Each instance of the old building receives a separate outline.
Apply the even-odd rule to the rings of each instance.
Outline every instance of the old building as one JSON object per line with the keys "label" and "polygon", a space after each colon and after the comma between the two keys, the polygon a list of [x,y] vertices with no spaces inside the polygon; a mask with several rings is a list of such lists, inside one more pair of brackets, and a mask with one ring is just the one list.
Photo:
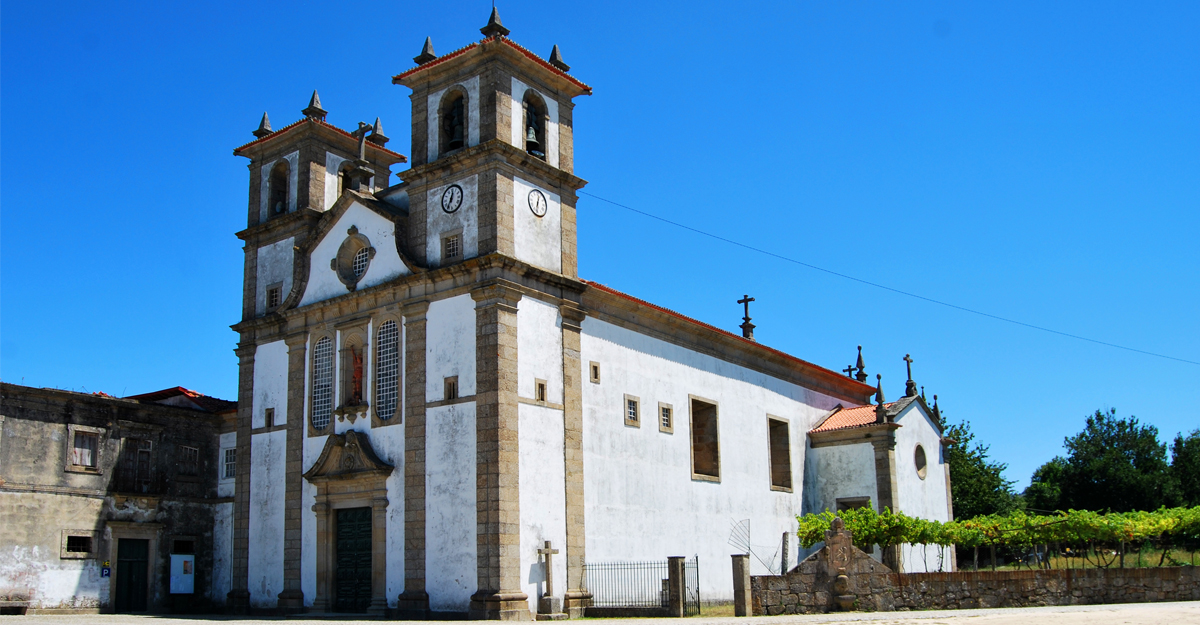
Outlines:
{"label": "old building", "polygon": [[222,430],[232,430],[236,405],[180,388],[126,398],[4,384],[0,386],[0,543],[0,606],[9,611],[186,611],[210,609],[227,595],[231,545],[219,529],[217,512],[224,498],[226,510],[231,507],[234,442],[221,447]]}
{"label": "old building", "polygon": [[428,39],[415,64],[392,79],[411,90],[412,164],[393,185],[389,168],[407,159],[388,149],[379,119],[348,132],[328,124],[316,93],[298,122],[273,131],[265,113],[254,140],[233,152],[250,160],[248,227],[237,235],[245,242],[244,305],[240,324],[236,488],[230,604],[234,609],[339,611],[418,616],[447,611],[477,618],[529,619],[534,611],[579,613],[589,598],[583,563],[697,555],[703,563],[700,585],[707,598],[729,597],[730,525],[748,519],[754,544],[776,544],[801,512],[864,502],[949,517],[949,501],[938,419],[915,394],[878,410],[870,406],[878,388],[754,342],[748,320],[741,337],[578,277],[576,251],[576,193],[586,183],[573,172],[574,99],[593,90],[571,74],[556,46],[547,61],[514,42],[494,11],[481,40],[439,57]]}

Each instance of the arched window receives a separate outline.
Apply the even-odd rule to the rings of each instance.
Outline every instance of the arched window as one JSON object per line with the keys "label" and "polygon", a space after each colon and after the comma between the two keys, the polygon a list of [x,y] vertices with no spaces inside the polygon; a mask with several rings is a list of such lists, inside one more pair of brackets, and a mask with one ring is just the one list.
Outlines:
{"label": "arched window", "polygon": [[311,420],[313,428],[318,431],[323,430],[329,425],[333,404],[333,345],[330,337],[323,337],[316,342],[313,352],[311,396]]}
{"label": "arched window", "polygon": [[345,190],[353,187],[352,182],[354,167],[353,163],[349,161],[345,161],[340,165],[337,177],[338,181],[338,198],[342,195]]}
{"label": "arched window", "polygon": [[341,406],[362,406],[364,403],[365,372],[365,357],[364,342],[362,336],[358,334],[350,334],[343,337],[342,362],[342,369],[343,391],[341,397]]}
{"label": "arched window", "polygon": [[449,95],[445,100],[439,113],[441,129],[439,145],[443,147],[439,150],[442,154],[465,147],[466,141],[466,100],[462,94],[456,92]]}
{"label": "arched window", "polygon": [[545,161],[547,148],[545,133],[547,117],[544,103],[539,96],[531,90],[527,90],[523,99],[524,119],[524,133],[525,148],[528,153]]}
{"label": "arched window", "polygon": [[289,207],[289,168],[287,160],[282,160],[272,168],[269,179],[268,214],[271,217],[286,213]]}
{"label": "arched window", "polygon": [[394,321],[390,320],[383,323],[378,330],[377,339],[375,370],[376,374],[375,385],[375,405],[376,413],[381,420],[388,420],[396,414],[399,394],[399,335],[398,324]]}

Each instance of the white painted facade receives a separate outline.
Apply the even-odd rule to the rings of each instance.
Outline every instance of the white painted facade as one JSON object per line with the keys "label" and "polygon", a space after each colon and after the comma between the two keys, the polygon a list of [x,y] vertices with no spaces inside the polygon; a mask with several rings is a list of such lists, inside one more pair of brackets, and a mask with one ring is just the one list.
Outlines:
{"label": "white painted facade", "polygon": [[357,285],[358,289],[370,287],[407,275],[411,273],[400,258],[395,239],[395,223],[357,202],[352,202],[310,254],[309,275],[305,291],[299,305],[302,306],[343,295],[349,291],[330,268],[330,261],[335,258],[351,226],[356,227],[359,233],[367,238],[376,253]]}
{"label": "white painted facade", "polygon": [[[555,272],[561,271],[562,256],[561,203],[559,195],[520,178],[514,178],[513,184],[514,210],[514,251],[516,258],[535,266]],[[546,209],[545,215],[540,217],[534,214],[530,204],[530,196],[535,192],[540,192],[545,199]]]}
{"label": "white painted facade", "polygon": [[[461,247],[460,256],[455,261],[474,257],[478,255],[478,175],[471,175],[430,189],[427,194],[427,208],[426,214],[427,224],[426,256],[430,266],[440,266],[445,264],[443,241],[445,237],[456,234],[460,235]],[[443,209],[443,197],[450,185],[457,185],[462,191],[461,205],[450,213]]]}
{"label": "white painted facade", "polygon": [[[900,426],[896,433],[896,478],[898,491],[897,504],[899,511],[909,516],[943,522],[951,520],[948,502],[947,470],[941,440],[942,436],[934,422],[921,408],[916,401],[895,417]],[[903,545],[901,561],[905,572],[949,571],[953,548],[942,549],[936,546]],[[923,449],[926,465],[923,477],[919,474],[915,458],[918,445]]]}
{"label": "white painted facade", "polygon": [[285,504],[284,495],[286,430],[251,435],[250,511],[249,516],[249,587],[251,605],[255,607],[274,607],[283,586],[284,540],[283,523]]}

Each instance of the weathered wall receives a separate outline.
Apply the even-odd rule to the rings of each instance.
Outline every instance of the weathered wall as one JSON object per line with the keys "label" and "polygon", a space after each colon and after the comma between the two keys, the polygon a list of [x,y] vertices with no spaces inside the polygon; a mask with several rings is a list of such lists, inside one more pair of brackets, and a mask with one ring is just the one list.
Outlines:
{"label": "weathered wall", "polygon": [[249,588],[252,606],[263,608],[276,608],[279,592],[283,591],[285,480],[285,455],[286,431],[278,430],[273,432],[254,434],[251,441],[251,456],[249,538]]}
{"label": "weathered wall", "polygon": [[[670,556],[700,556],[700,593],[707,600],[732,600],[728,543],[731,523],[749,519],[752,545],[766,559],[776,552],[783,532],[795,534],[795,516],[801,512],[801,479],[807,430],[839,402],[831,397],[590,317],[584,321],[581,340],[584,416],[584,468],[587,533],[586,550],[588,561],[660,560]],[[689,393],[718,403],[721,482],[692,480]],[[794,493],[771,490],[767,415],[781,417],[789,421],[791,467]],[[639,396],[644,416],[640,427],[625,426],[623,416],[624,394]],[[659,401],[673,405],[675,416],[674,433],[660,432],[655,416]],[[588,361],[600,362],[601,383],[589,382]],[[767,570],[752,557],[754,571],[763,573]]]}
{"label": "weathered wall", "polygon": [[[560,160],[559,147],[559,121],[558,102],[552,97],[533,89],[540,97],[546,106],[547,122],[544,130],[546,160],[552,167],[559,167]],[[514,77],[512,81],[511,94],[512,102],[511,107],[512,115],[511,119],[512,139],[512,144],[524,150],[526,144],[523,109],[523,103],[526,92],[532,88]]]}
{"label": "weathered wall", "polygon": [[224,605],[228,594],[232,587],[233,527],[233,502],[219,504],[215,506],[212,544],[213,558],[211,600],[218,605]]}
{"label": "weathered wall", "polygon": [[[516,258],[538,267],[556,272],[561,271],[562,258],[561,217],[560,196],[547,189],[543,189],[530,182],[514,177],[513,182],[514,238],[514,251]],[[529,194],[536,189],[540,190],[546,199],[546,214],[542,217],[537,217],[531,209],[529,202]]]}
{"label": "weathered wall", "polygon": [[274,408],[274,425],[281,425],[286,422],[287,408],[288,347],[283,340],[259,345],[255,351],[254,382],[252,406],[252,428],[263,428],[265,424],[265,409]]}
{"label": "weathered wall", "polygon": [[281,301],[288,296],[292,288],[294,247],[294,237],[289,237],[274,243],[260,247],[256,259],[256,269],[257,273],[256,284],[256,312],[261,315],[267,311],[267,305],[266,292],[268,287],[281,282]]}
{"label": "weathered wall", "polygon": [[[945,461],[942,453],[941,436],[932,420],[921,410],[919,402],[913,402],[895,419],[901,426],[896,432],[897,509],[908,516],[944,522],[950,521]],[[906,545],[901,548],[903,573],[952,571],[953,547]],[[919,444],[925,452],[926,470],[923,478],[918,474],[915,458],[916,448]]]}
{"label": "weathered wall", "polygon": [[466,92],[466,135],[465,139],[467,148],[479,144],[480,125],[479,76],[474,76],[465,80],[434,92],[429,95],[427,100],[428,128],[427,136],[428,161],[436,160],[441,148],[439,144],[441,133],[440,111],[443,98],[447,90],[457,87]]}
{"label": "weathered wall", "polygon": [[426,585],[431,609],[437,611],[466,612],[469,606],[470,597],[477,589],[476,443],[475,402],[465,402],[426,410]]}
{"label": "weathered wall", "polygon": [[307,286],[299,305],[303,306],[349,293],[329,264],[345,239],[349,228],[354,225],[362,236],[366,236],[376,253],[357,285],[358,290],[377,285],[410,273],[399,257],[395,240],[395,224],[374,211],[356,203],[352,204],[326,234],[311,253]]}
{"label": "weathered wall", "polygon": [[460,397],[467,397],[475,394],[476,385],[475,328],[475,303],[468,294],[431,302],[427,315],[426,361],[427,365],[426,382],[426,401],[432,402],[444,399],[444,377],[458,376],[458,392]]}
{"label": "weathered wall", "polygon": [[[442,237],[456,232],[462,233],[460,239],[462,247],[459,257],[452,262],[474,257],[478,255],[478,175],[471,175],[459,179],[449,180],[446,184],[433,187],[427,192],[426,231],[426,257],[430,266],[439,266],[443,264],[443,252]],[[462,190],[461,206],[449,214],[442,207],[442,198],[450,184],[457,184]]]}
{"label": "weathered wall", "polygon": [[109,604],[109,579],[100,577],[101,559],[60,559],[61,529],[67,529],[91,532],[101,529],[96,526],[103,509],[103,498],[38,493],[0,492],[0,525],[3,529],[0,541],[0,601],[28,601],[33,608],[99,608]]}

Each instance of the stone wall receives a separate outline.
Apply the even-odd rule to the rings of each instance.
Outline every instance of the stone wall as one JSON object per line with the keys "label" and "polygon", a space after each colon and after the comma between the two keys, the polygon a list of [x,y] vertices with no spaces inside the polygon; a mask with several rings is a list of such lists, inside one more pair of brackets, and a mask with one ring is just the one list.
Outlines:
{"label": "stone wall", "polygon": [[850,534],[843,529],[838,518],[832,531],[826,533],[826,546],[783,576],[757,576],[751,578],[751,608],[754,615],[825,613],[841,609],[838,599],[852,610],[883,611],[925,609],[957,609],[1200,600],[1200,567],[1173,567],[1110,569],[1074,569],[901,574],[895,573],[851,544]]}

